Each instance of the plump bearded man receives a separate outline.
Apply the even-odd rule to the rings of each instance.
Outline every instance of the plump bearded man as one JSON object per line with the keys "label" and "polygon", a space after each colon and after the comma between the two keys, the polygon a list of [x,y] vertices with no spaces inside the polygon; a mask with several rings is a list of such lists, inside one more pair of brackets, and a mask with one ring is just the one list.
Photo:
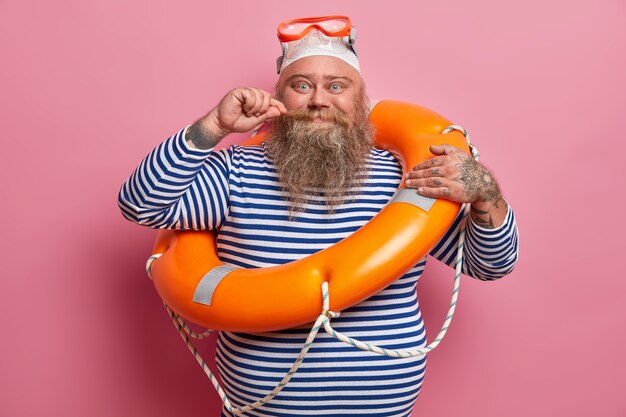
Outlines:
{"label": "plump bearded man", "polygon": [[[160,143],[142,162],[120,189],[119,204],[125,218],[144,226],[168,229],[218,229],[218,253],[222,262],[244,268],[265,267],[290,262],[323,249],[343,239],[368,222],[390,201],[403,177],[398,161],[388,152],[374,147],[374,130],[368,119],[369,105],[353,45],[343,37],[334,37],[318,27],[297,40],[284,42],[275,95],[257,88],[234,88],[207,115]],[[425,375],[426,357],[394,359],[365,352],[320,333],[293,379],[272,401],[244,415],[267,416],[409,416],[418,395]],[[459,149],[444,145],[431,148],[434,157],[409,172],[407,186],[424,195],[472,205],[464,252],[463,273],[480,280],[495,280],[511,272],[517,259],[517,230],[513,214],[490,171]],[[240,407],[266,396],[284,376],[299,353],[311,326],[258,334],[219,332],[216,361],[225,390],[232,404]],[[343,311],[332,323],[337,332],[389,349],[416,349],[426,346],[426,336],[415,288],[427,261],[423,259],[401,278],[363,302]],[[247,132],[266,121],[268,125],[268,142],[260,146],[213,149],[221,139],[234,132]],[[433,257],[453,266],[462,214],[431,252]]]}

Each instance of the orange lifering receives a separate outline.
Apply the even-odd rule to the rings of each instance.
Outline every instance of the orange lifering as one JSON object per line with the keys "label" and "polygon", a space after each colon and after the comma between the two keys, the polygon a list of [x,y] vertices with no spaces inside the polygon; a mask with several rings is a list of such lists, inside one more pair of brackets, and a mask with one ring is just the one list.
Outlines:
{"label": "orange lifering", "polygon": [[[171,309],[186,319],[215,330],[250,332],[276,331],[313,322],[322,309],[321,284],[328,281],[332,311],[340,311],[364,300],[384,288],[404,274],[429,252],[451,225],[460,208],[459,204],[444,199],[430,201],[431,207],[421,207],[406,198],[395,198],[369,222],[351,235],[334,245],[307,257],[282,265],[264,268],[227,270],[219,259],[216,250],[216,233],[212,231],[159,231],[152,254],[163,254],[151,264],[149,272],[160,296]],[[470,152],[464,137],[460,132],[440,133],[452,123],[433,111],[411,104],[385,100],[375,105],[370,115],[376,129],[376,146],[392,152],[402,166],[404,172],[432,156],[428,146],[447,143]],[[197,287],[217,276],[217,285],[214,281],[209,304],[194,301]],[[414,189],[404,189],[404,179],[399,188],[399,194],[411,200],[420,198]],[[243,145],[259,144],[265,137],[261,134],[253,137]]]}

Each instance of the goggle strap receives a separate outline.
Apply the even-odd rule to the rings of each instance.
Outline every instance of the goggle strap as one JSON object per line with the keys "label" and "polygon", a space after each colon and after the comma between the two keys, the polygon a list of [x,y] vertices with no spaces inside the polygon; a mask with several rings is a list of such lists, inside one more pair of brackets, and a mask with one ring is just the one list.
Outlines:
{"label": "goggle strap", "polygon": [[350,32],[348,42],[350,45],[354,45],[356,41],[356,28],[354,27],[352,27]]}
{"label": "goggle strap", "polygon": [[358,56],[355,45],[356,39],[356,29],[355,27],[351,27],[350,35],[347,37],[346,42],[352,51]]}
{"label": "goggle strap", "polygon": [[281,46],[282,54],[277,59],[277,74],[280,74],[280,70],[282,66],[283,60],[284,62],[284,57],[287,51],[287,49],[286,45],[281,42]]}
{"label": "goggle strap", "polygon": [[280,74],[280,70],[282,66],[282,63],[284,59],[284,55],[278,56],[276,64],[277,74]]}

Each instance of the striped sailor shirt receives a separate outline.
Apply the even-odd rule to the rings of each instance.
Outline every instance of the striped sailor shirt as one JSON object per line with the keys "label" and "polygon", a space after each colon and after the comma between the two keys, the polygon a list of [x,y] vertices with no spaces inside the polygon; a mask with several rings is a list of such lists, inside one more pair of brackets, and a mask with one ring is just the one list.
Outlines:
{"label": "striped sailor shirt", "polygon": [[[272,160],[263,146],[248,147],[234,146],[218,150],[200,150],[189,147],[184,139],[188,125],[160,144],[148,154],[120,189],[118,203],[125,218],[138,224],[161,229],[218,229],[218,254],[223,262],[245,268],[265,267],[290,262],[321,250],[339,241],[363,226],[389,202],[401,181],[402,170],[395,158],[387,151],[373,148],[367,157],[365,168],[368,180],[351,190],[353,197],[329,214],[323,199],[315,197],[295,219],[289,220],[289,206],[281,189]],[[340,342],[326,334],[319,333],[298,371],[287,386],[269,403],[244,415],[285,417],[290,416],[409,416],[422,386],[426,363],[426,357],[395,359],[360,350]],[[310,325],[278,332],[255,334],[220,332],[217,343],[216,363],[227,394],[233,406],[242,406],[262,398],[276,386],[295,360],[310,330]],[[416,284],[426,265],[426,256],[401,278],[363,302],[341,312],[341,316],[333,321],[333,327],[348,336],[389,349],[417,349],[426,345],[426,336],[416,292]],[[462,270],[464,274],[482,280],[496,280],[513,270],[518,254],[518,235],[513,210],[509,207],[504,223],[496,229],[485,229],[468,220]],[[430,254],[451,267],[454,263],[462,212]],[[230,416],[224,409],[221,415]]]}

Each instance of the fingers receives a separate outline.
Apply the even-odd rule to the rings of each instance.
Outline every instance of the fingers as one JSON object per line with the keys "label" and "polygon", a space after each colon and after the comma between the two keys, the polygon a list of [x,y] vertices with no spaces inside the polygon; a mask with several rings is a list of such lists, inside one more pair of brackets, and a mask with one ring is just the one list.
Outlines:
{"label": "fingers", "polygon": [[442,166],[445,162],[445,156],[439,156],[441,157],[436,157],[428,159],[429,160],[424,161],[413,168],[412,171],[426,170],[434,167],[438,167]]}
{"label": "fingers", "polygon": [[270,118],[279,116],[288,113],[285,105],[278,100],[272,97],[270,93],[261,89],[245,87],[239,87],[230,91],[210,113],[217,118],[216,122],[226,134],[236,132],[246,132]]}
{"label": "fingers", "polygon": [[247,87],[238,87],[231,91],[222,101],[218,106],[220,115],[225,119],[224,124],[233,126],[237,124],[237,129],[243,129],[252,123],[258,124],[263,122],[272,117],[276,117],[288,113],[284,104],[275,98],[268,92],[260,89]]}
{"label": "fingers", "polygon": [[429,187],[440,187],[445,186],[449,187],[451,184],[451,180],[441,177],[428,177],[430,178],[412,179],[407,179],[406,186],[410,188]]}
{"label": "fingers", "polygon": [[406,187],[416,189],[418,194],[428,197],[436,198],[455,199],[460,196],[452,195],[457,192],[458,184],[456,184],[452,181],[446,178],[436,177],[428,177],[430,178],[410,179],[406,180]]}
{"label": "fingers", "polygon": [[433,145],[429,147],[430,151],[436,156],[424,161],[413,168],[413,171],[425,170],[430,168],[437,167],[445,166],[450,157],[456,154],[467,155],[464,151],[458,148],[448,144],[444,144],[440,145]]}
{"label": "fingers", "polygon": [[435,155],[449,155],[453,153],[460,152],[462,152],[462,150],[458,148],[448,144],[444,144],[440,145],[434,145],[430,146],[429,150]]}
{"label": "fingers", "polygon": [[269,104],[265,113],[263,113],[263,108],[260,115],[265,120],[282,115],[289,113],[283,103],[276,99],[270,97]]}
{"label": "fingers", "polygon": [[447,176],[450,172],[450,168],[445,165],[435,166],[427,167],[422,169],[418,169],[418,167],[412,168],[414,169],[406,174],[406,179],[416,179],[434,177],[443,177]]}
{"label": "fingers", "polygon": [[421,187],[417,189],[418,194],[428,197],[435,198],[440,198],[451,199],[452,195],[451,189],[446,187],[429,188]]}
{"label": "fingers", "polygon": [[261,105],[254,114],[257,117],[267,112],[270,106],[271,96],[269,93],[263,92],[265,93],[260,93],[262,94],[261,101]]}
{"label": "fingers", "polygon": [[286,114],[289,112],[288,111],[282,102],[274,98],[271,98],[270,103],[270,105],[278,109],[280,114]]}
{"label": "fingers", "polygon": [[254,88],[243,88],[242,97],[243,98],[242,109],[246,116],[252,118],[260,118],[265,119],[287,113],[287,110],[283,103],[272,97],[270,93],[266,91]]}
{"label": "fingers", "polygon": [[259,115],[259,111],[263,106],[264,97],[263,92],[257,89],[251,88],[243,88],[242,91],[243,100],[242,105],[242,109],[244,113],[247,117],[255,117]]}
{"label": "fingers", "polygon": [[463,187],[459,182],[458,162],[459,154],[466,155],[462,150],[447,144],[430,146],[430,150],[435,156],[419,164],[406,174],[406,187],[416,189],[419,194],[427,197],[448,199],[454,201],[461,202],[465,199]]}

